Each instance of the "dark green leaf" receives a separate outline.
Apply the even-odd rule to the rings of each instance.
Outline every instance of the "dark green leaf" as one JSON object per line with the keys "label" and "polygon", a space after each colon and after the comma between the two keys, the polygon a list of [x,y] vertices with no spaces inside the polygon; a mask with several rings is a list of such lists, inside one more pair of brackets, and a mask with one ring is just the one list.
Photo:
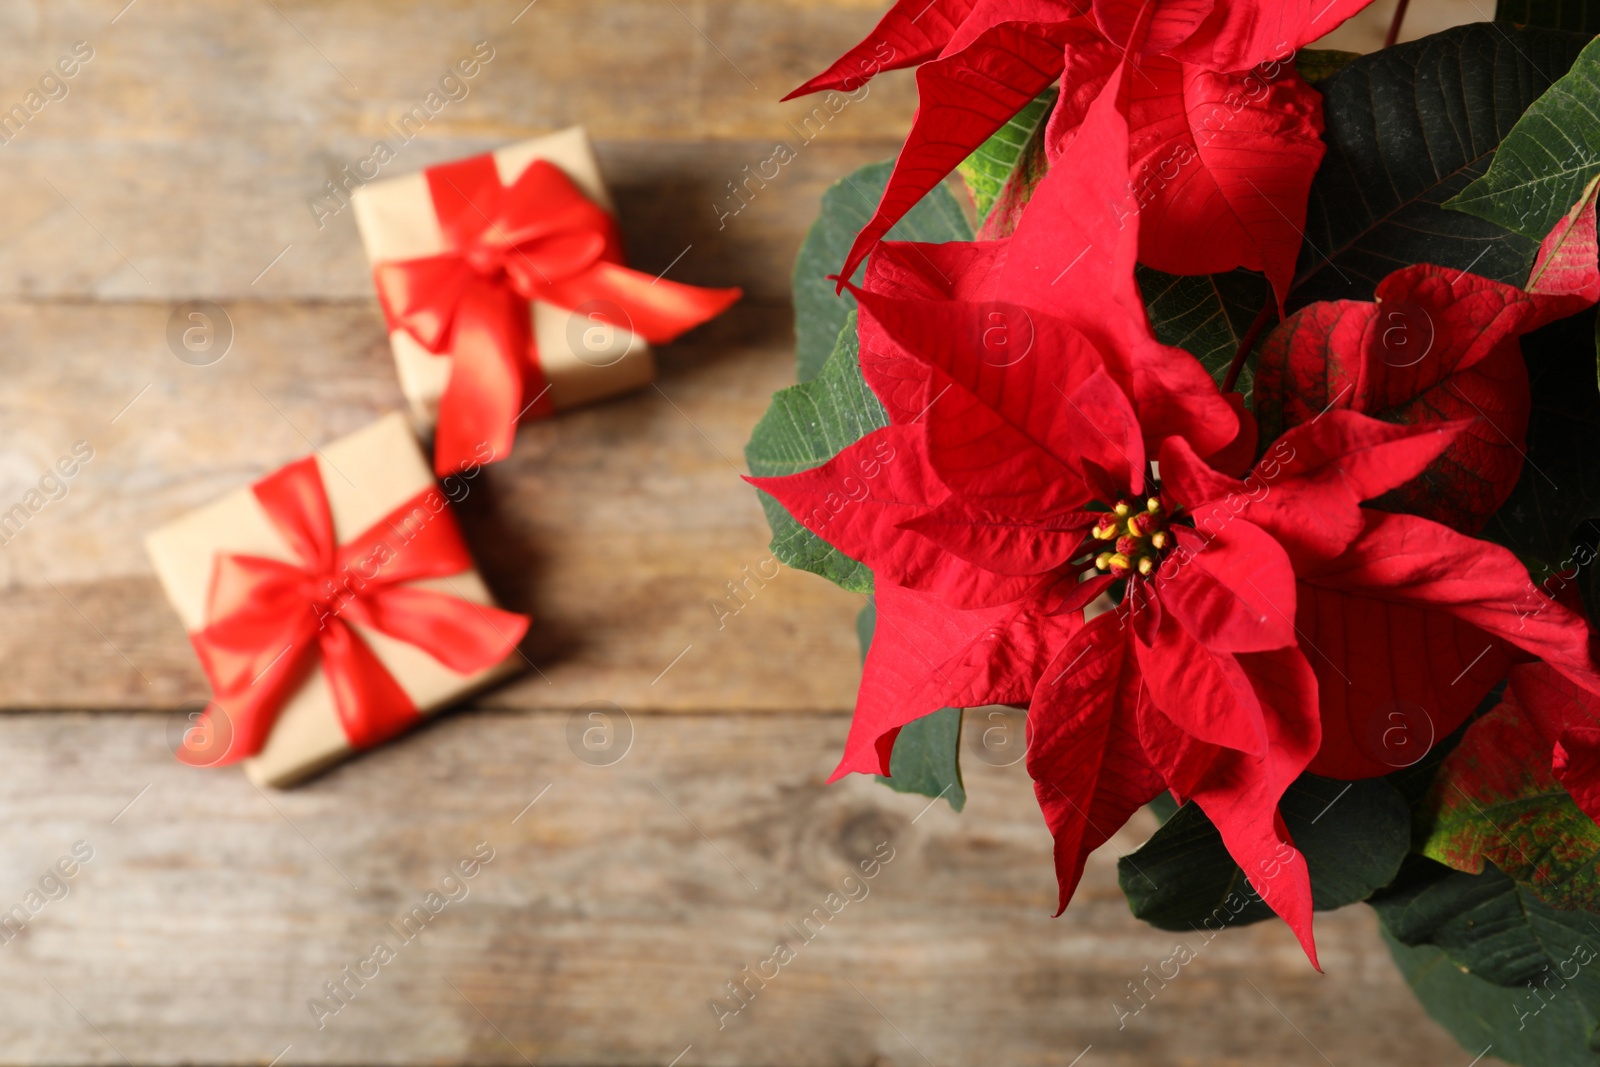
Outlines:
{"label": "dark green leaf", "polygon": [[1591,911],[1553,909],[1492,865],[1479,874],[1467,874],[1419,857],[1412,857],[1396,887],[1374,896],[1371,902],[1388,931],[1406,945],[1430,944],[1447,952],[1454,961],[1485,981],[1504,986],[1540,985],[1548,976],[1589,1004],[1600,1007],[1600,967],[1586,966],[1600,956],[1600,923]]}
{"label": "dark green leaf", "polygon": [[1600,463],[1595,462],[1600,424],[1600,392],[1595,387],[1596,312],[1592,309],[1525,336],[1521,341],[1529,369],[1532,403],[1523,470],[1509,498],[1484,529],[1481,536],[1504,545],[1523,558],[1541,582],[1551,571],[1570,569],[1574,564],[1574,534],[1587,520],[1600,517]]}
{"label": "dark green leaf", "polygon": [[[1383,779],[1349,783],[1303,774],[1285,793],[1280,808],[1297,848],[1305,855],[1311,878],[1314,906],[1322,911],[1362,900],[1392,880],[1408,850],[1410,841],[1410,812],[1399,793]],[[1234,925],[1264,920],[1272,915],[1226,850],[1218,832],[1196,804],[1186,803],[1136,852],[1119,860],[1119,881],[1136,916],[1163,930],[1199,929],[1208,919]],[[1258,873],[1267,878],[1276,873],[1270,870]]]}
{"label": "dark green leaf", "polygon": [[1166,818],[1153,836],[1135,852],[1118,859],[1119,883],[1135,916],[1161,929],[1185,931],[1200,928],[1208,921],[1214,925],[1247,924],[1268,919],[1273,913],[1259,898],[1225,848],[1215,827],[1197,806],[1188,802]]}
{"label": "dark green leaf", "polygon": [[1495,10],[1495,21],[1565,30],[1592,35],[1600,32],[1600,0],[1498,0]]}
{"label": "dark green leaf", "polygon": [[897,791],[945,798],[958,813],[964,808],[966,797],[960,773],[958,753],[963,711],[955,708],[944,708],[906,724],[897,736],[891,756],[890,776],[877,776],[879,781]]}
{"label": "dark green leaf", "polygon": [[1451,1033],[1469,1057],[1488,1052],[1495,1058],[1530,1067],[1600,1067],[1600,1056],[1594,1049],[1596,1013],[1572,994],[1542,998],[1532,990],[1497,986],[1460,969],[1445,952],[1432,946],[1407,947],[1383,929],[1383,937],[1396,963],[1429,1015]]}
{"label": "dark green leaf", "polygon": [[[1259,312],[1271,301],[1271,289],[1263,276],[1243,270],[1207,276],[1174,276],[1140,265],[1135,272],[1156,335],[1162,343],[1185,349],[1197,357],[1220,385],[1245,336]],[[1252,392],[1252,376],[1248,366],[1242,370],[1235,387],[1248,401]]]}
{"label": "dark green leaf", "polygon": [[[851,311],[838,335],[836,347],[815,379],[779,391],[753,432],[744,454],[753,475],[782,476],[817,467],[868,433],[887,424],[886,412],[863,380],[858,363],[855,313]],[[870,569],[848,557],[802,526],[769,494],[759,494],[773,535],[771,547],[780,562],[821,575],[849,590],[869,593],[873,587]]]}
{"label": "dark green leaf", "polygon": [[[1600,567],[1590,565],[1581,567],[1576,578],[1579,594],[1590,619],[1600,618]],[[1573,538],[1573,560],[1586,559],[1592,561],[1600,558],[1600,522],[1589,520],[1580,524]],[[1558,579],[1542,579],[1548,582],[1548,587],[1556,588]]]}
{"label": "dark green leaf", "polygon": [[1028,151],[1030,141],[1042,134],[1043,126],[1059,94],[1057,89],[1052,87],[1033,100],[958,166],[958,170],[974,202],[978,225],[981,225]]}
{"label": "dark green leaf", "polygon": [[[809,231],[796,260],[793,279],[798,381],[805,382],[817,375],[833,349],[837,338],[855,301],[848,293],[835,294],[835,283],[826,276],[839,273],[856,234],[870,218],[879,201],[892,168],[892,160],[865,165],[831,186],[823,195],[821,214]],[[971,240],[974,233],[955,195],[941,184],[924,197],[887,235],[889,239],[928,242]],[[853,279],[859,282],[864,265]]]}
{"label": "dark green leaf", "polygon": [[1411,857],[1393,887],[1372,898],[1387,944],[1425,1008],[1474,1055],[1493,1043],[1495,1056],[1531,1067],[1596,1067],[1594,1036],[1600,1017],[1600,926],[1594,913],[1551,909],[1492,865],[1476,876],[1455,871],[1420,857]]}
{"label": "dark green leaf", "polygon": [[[960,709],[946,708],[907,724],[897,736],[891,756],[890,776],[875,776],[896,791],[946,798],[954,810],[960,812],[964,807],[966,796],[959,769],[959,744],[963,714]],[[872,638],[876,620],[875,604],[870,598],[857,617],[856,629],[864,660]]]}
{"label": "dark green leaf", "polygon": [[1490,221],[1443,208],[1445,202],[1486,171],[1499,144],[1530,104],[1572,65],[1587,39],[1575,34],[1481,23],[1460,27],[1359,58],[1322,83],[1328,153],[1314,181],[1309,201],[1306,236],[1289,305],[1291,310],[1315,300],[1371,299],[1377,282],[1394,270],[1420,261],[1465,270],[1516,285],[1525,282],[1539,242]]}
{"label": "dark green leaf", "polygon": [[1337,73],[1352,62],[1360,57],[1360,53],[1325,49],[1301,49],[1295,55],[1296,70],[1307,83],[1316,84]]}
{"label": "dark green leaf", "polygon": [[1149,802],[1147,807],[1160,823],[1164,823],[1170,820],[1180,808],[1169,792],[1163,792]]}
{"label": "dark green leaf", "polygon": [[1539,242],[1568,213],[1600,170],[1600,39],[1586,46],[1569,71],[1532,104],[1504,138],[1487,172],[1452,199],[1446,206],[1489,220]]}

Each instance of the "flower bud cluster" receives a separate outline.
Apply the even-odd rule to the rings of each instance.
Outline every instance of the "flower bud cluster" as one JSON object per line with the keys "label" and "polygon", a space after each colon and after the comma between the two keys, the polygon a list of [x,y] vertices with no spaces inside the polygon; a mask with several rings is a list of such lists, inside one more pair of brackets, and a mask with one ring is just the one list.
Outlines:
{"label": "flower bud cluster", "polygon": [[1124,499],[1115,504],[1113,510],[1102,514],[1090,532],[1096,540],[1113,542],[1113,547],[1098,553],[1095,560],[1096,568],[1119,578],[1132,574],[1147,576],[1154,572],[1164,551],[1173,542],[1167,516],[1158,498],[1152,497],[1145,500],[1142,510],[1134,502]]}

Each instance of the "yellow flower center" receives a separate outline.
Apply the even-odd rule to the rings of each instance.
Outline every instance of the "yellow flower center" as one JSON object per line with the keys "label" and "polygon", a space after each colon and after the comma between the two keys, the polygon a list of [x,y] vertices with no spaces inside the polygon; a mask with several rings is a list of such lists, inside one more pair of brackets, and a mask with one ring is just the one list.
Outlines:
{"label": "yellow flower center", "polygon": [[1157,497],[1145,499],[1143,508],[1136,507],[1134,502],[1119,499],[1112,511],[1101,514],[1091,532],[1096,540],[1112,542],[1114,547],[1096,554],[1095,568],[1119,578],[1132,574],[1147,576],[1154,572],[1165,550],[1171,546],[1173,537],[1168,524],[1168,517]]}

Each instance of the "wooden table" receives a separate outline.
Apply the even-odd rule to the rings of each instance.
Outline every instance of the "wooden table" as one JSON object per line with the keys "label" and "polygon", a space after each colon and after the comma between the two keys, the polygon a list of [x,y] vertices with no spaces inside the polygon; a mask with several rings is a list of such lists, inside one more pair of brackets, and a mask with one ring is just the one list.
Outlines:
{"label": "wooden table", "polygon": [[[79,440],[94,449],[90,463],[0,551],[1,912],[44,884],[56,897],[0,945],[0,1063],[1074,1064],[1464,1064],[1468,1061],[1410,998],[1362,908],[1318,920],[1325,977],[1310,971],[1286,928],[1270,923],[1220,936],[1120,1028],[1117,1006],[1180,939],[1134,922],[1116,886],[1114,860],[1153,828],[1140,817],[1093,861],[1073,909],[1054,920],[1050,845],[1023,768],[965,760],[971,801],[963,815],[860,779],[824,786],[844,737],[859,667],[851,624],[859,598],[787,569],[726,616],[728,586],[769,558],[755,495],[738,481],[744,441],[774,389],[792,381],[789,264],[826,184],[853,166],[891,154],[915,104],[909,75],[886,77],[806,144],[794,126],[812,105],[776,99],[852,42],[878,17],[878,0],[559,0],[429,3],[154,0],[15,0],[0,12],[0,109],[20,102],[79,40],[93,55],[0,151],[0,512]],[[234,770],[192,771],[171,758],[173,723],[208,690],[140,547],[146,530],[402,404],[351,213],[318,218],[310,204],[482,40],[494,59],[384,170],[392,175],[581,121],[591,128],[621,208],[634,265],[689,282],[744,285],[749,298],[725,318],[664,351],[659,387],[524,429],[514,458],[483,476],[463,506],[468,537],[503,601],[537,616],[526,675],[413,735],[288,793],[259,792]],[[168,318],[188,299],[223,306],[234,336],[226,357],[200,368],[173,357]],[[581,762],[568,741],[575,714],[594,701],[616,704],[632,746],[608,767]],[[813,942],[789,931],[879,847],[894,857]],[[786,937],[798,954],[735,1015],[708,1007]],[[733,218],[728,188],[782,140],[797,156]],[[77,844],[92,855],[63,886],[45,876]],[[444,878],[476,849],[493,857],[460,886]],[[395,955],[367,980],[352,978],[382,939]],[[420,905],[410,941],[395,930]]]}

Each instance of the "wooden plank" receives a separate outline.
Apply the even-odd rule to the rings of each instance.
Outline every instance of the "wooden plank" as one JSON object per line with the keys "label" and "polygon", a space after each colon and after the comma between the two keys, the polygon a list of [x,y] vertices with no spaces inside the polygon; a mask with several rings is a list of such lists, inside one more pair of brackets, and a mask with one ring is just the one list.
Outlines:
{"label": "wooden plank", "polygon": [[[1325,977],[1311,970],[1285,927],[1271,922],[1204,938],[1154,931],[1132,919],[1116,885],[1111,854],[1130,849],[1153,824],[1144,816],[1093,859],[1074,906],[1056,920],[1049,843],[1024,769],[967,760],[968,809],[961,815],[859,778],[824,787],[846,728],[841,715],[635,717],[631,750],[608,768],[581,764],[568,748],[566,715],[456,714],[293,793],[262,795],[232,770],[197,771],[174,764],[157,720],[117,714],[0,717],[0,804],[10,829],[0,842],[0,911],[19,901],[78,840],[95,854],[0,952],[0,1021],[8,1062],[169,1064],[443,1062],[498,1064],[706,1064],[1069,1064],[1092,1044],[1084,1065],[1175,1063],[1454,1063],[1468,1058],[1420,1013],[1378,940],[1370,913],[1352,908],[1317,920]],[[707,1003],[770,956],[778,939],[790,940],[796,955],[721,1029]],[[383,940],[396,955],[318,1027],[308,1003]],[[836,891],[882,845],[894,855],[808,942],[788,930]],[[1197,958],[1149,984],[1148,1006],[1122,1020],[1113,1005],[1139,1006],[1127,987],[1159,969],[1182,940]],[[432,890],[455,893],[407,944],[392,929]],[[494,855],[461,892],[442,878],[482,840]],[[969,721],[969,752],[985,724]]]}
{"label": "wooden plank", "polygon": [[[265,156],[230,145],[63,140],[6,144],[0,187],[9,207],[0,221],[0,299],[156,301],[294,299],[372,300],[369,270],[350,210],[319,218],[308,208],[326,179],[324,154],[346,159],[369,144],[349,139],[311,155],[286,148]],[[694,143],[601,141],[596,147],[623,221],[631,266],[654,273],[671,269],[671,279],[699,284],[740,285],[756,300],[787,300],[790,264],[828,186],[861,164],[893,156],[898,140],[846,141],[825,133],[801,148],[786,167],[765,166],[770,183],[756,174],[773,154],[774,140]],[[497,147],[508,137],[438,138],[395,165],[397,174]]]}
{"label": "wooden plank", "polygon": [[[488,468],[460,503],[464,529],[501,600],[537,618],[526,652],[535,670],[487,700],[501,706],[570,708],[592,699],[610,699],[636,711],[850,708],[859,665],[852,620],[862,600],[808,574],[781,569],[766,548],[770,535],[753,490],[740,481],[743,444],[773,391],[794,379],[787,309],[751,304],[664,350],[658,387],[524,428],[511,460]],[[0,453],[0,514],[9,510],[80,439],[94,449],[93,459],[0,550],[0,707],[169,707],[207,693],[190,649],[143,556],[142,533],[402,404],[379,317],[372,303],[233,305],[234,350],[214,365],[199,368],[177,360],[166,346],[167,306],[146,304],[0,305],[0,372],[7,384],[0,405],[9,430]]]}
{"label": "wooden plank", "polygon": [[[0,298],[363,297],[368,291],[365,265],[348,211],[320,219],[311,204],[385,140],[396,155],[375,173],[394,175],[581,121],[592,127],[630,232],[630,249],[641,268],[663,268],[687,245],[696,246],[679,268],[685,280],[746,283],[760,297],[782,297],[791,248],[813,215],[820,189],[856,164],[894,152],[914,108],[914,84],[904,71],[874,81],[858,102],[778,101],[783,92],[824,66],[868,28],[881,7],[872,1],[752,3],[706,0],[668,7],[651,0],[620,0],[600,7],[577,0],[542,0],[512,26],[518,3],[396,9],[384,5],[232,4],[225,19],[202,0],[137,6],[109,25],[120,4],[34,2],[0,12],[0,110],[22,99],[78,39],[88,40],[95,54],[3,149],[7,164],[0,179],[8,210],[0,221]],[[390,124],[424,100],[440,75],[490,35],[496,56],[406,144]],[[1372,7],[1323,42],[1365,51],[1380,44],[1392,4]],[[1439,0],[1409,13],[1407,37],[1480,17],[1470,0]],[[722,213],[740,205],[729,189],[760,168],[781,140],[797,154],[771,182],[750,184],[749,205],[729,222]],[[178,69],[194,91],[162,95],[149,87],[150,70]]]}
{"label": "wooden plank", "polygon": [[[814,215],[820,190],[857,164],[891,155],[902,138],[915,102],[910,74],[894,74],[847,98],[778,103],[783,93],[831,61],[875,21],[877,4],[860,0],[843,3],[624,0],[600,6],[577,0],[542,0],[512,26],[521,3],[430,5],[235,3],[223,7],[202,1],[137,5],[109,25],[120,4],[38,2],[9,5],[0,22],[0,113],[26,97],[79,38],[94,54],[17,132],[0,127],[6,213],[0,220],[0,296],[127,299],[365,297],[371,286],[350,213],[324,198],[327,182],[357,181],[381,140],[394,157],[364,172],[386,178],[579,122],[591,127],[640,268],[661,270],[692,243],[674,278],[744,284],[761,297],[783,297],[793,248]],[[491,36],[494,55],[454,102],[446,98],[408,142],[393,125],[425,100],[444,72]],[[780,167],[769,162],[781,141],[796,157]],[[163,89],[150,83],[151,71],[179,72]]]}
{"label": "wooden plank", "polygon": [[[126,0],[18,0],[0,13],[0,99],[20,98],[79,39],[89,42],[94,55],[68,83],[68,95],[40,109],[26,133],[81,140],[104,136],[131,141],[158,129],[165,138],[217,143],[260,156],[276,141],[307,155],[308,138],[345,132],[369,141],[434,91],[442,97],[422,132],[512,137],[586,121],[600,137],[633,140],[767,139],[810,110],[809,104],[779,99],[858,41],[883,14],[882,0],[674,0],[611,0],[601,6],[580,0],[489,0],[410,4],[276,0],[271,4],[185,0],[127,5]],[[851,127],[851,136],[902,136],[916,97],[912,80],[904,75],[866,94],[882,104]],[[466,96],[450,100],[438,82],[482,40],[494,53],[465,84]],[[163,73],[173,79],[164,86],[151,81]]]}

